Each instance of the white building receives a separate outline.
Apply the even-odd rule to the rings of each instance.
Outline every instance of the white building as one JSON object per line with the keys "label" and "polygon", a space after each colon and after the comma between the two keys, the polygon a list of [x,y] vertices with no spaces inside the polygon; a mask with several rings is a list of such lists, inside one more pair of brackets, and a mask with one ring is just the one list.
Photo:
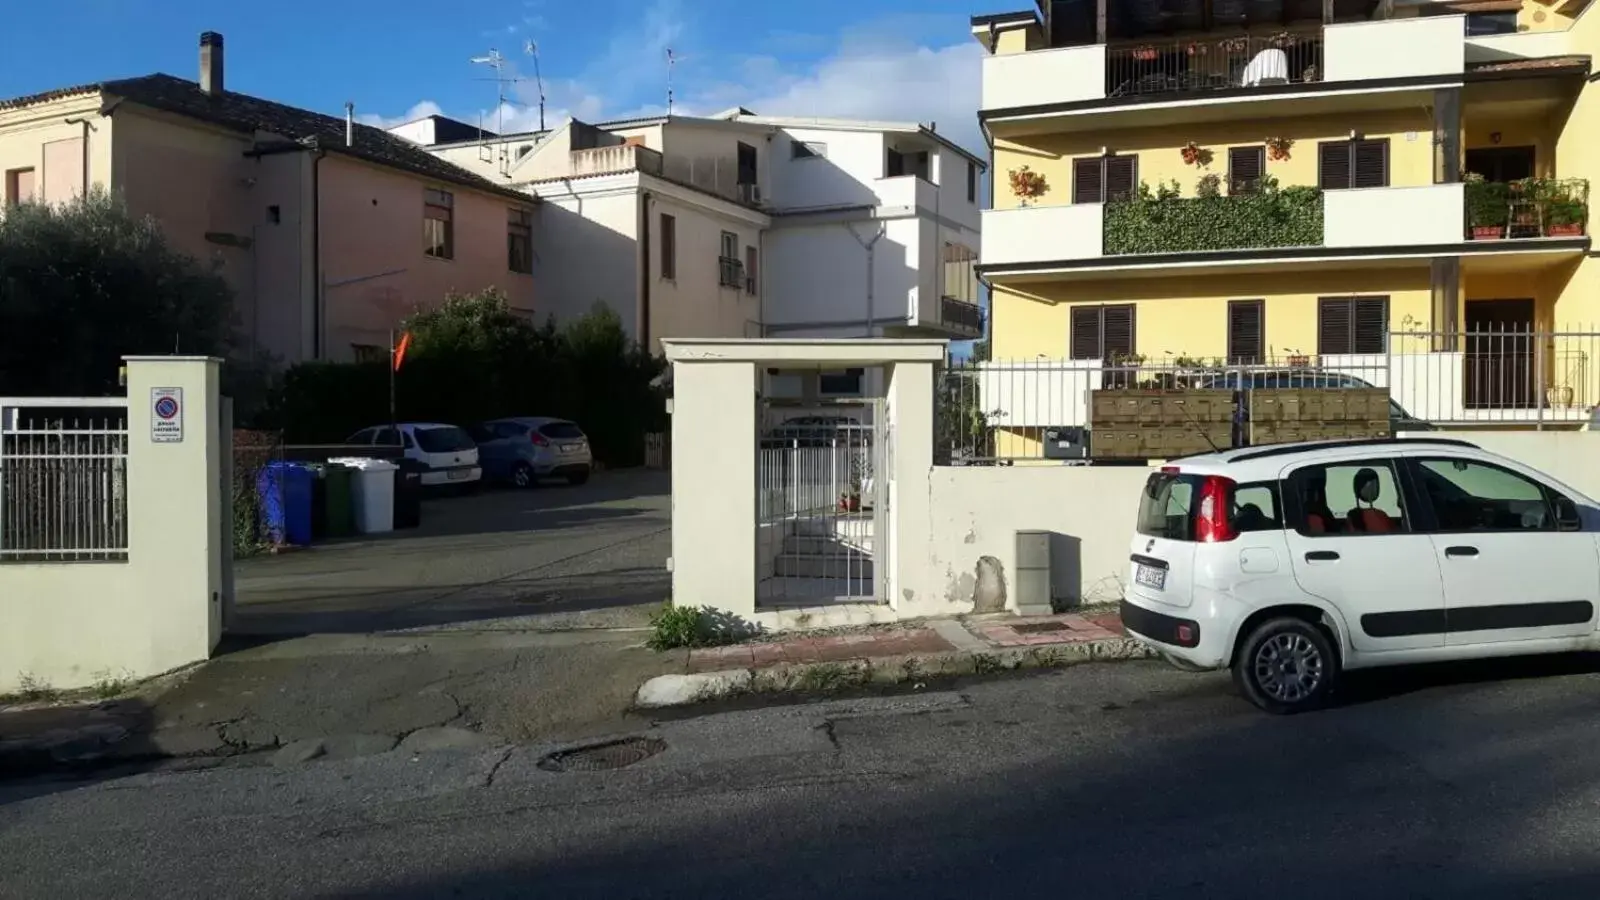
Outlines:
{"label": "white building", "polygon": [[736,108],[712,117],[672,116],[592,124],[571,120],[548,132],[498,136],[443,117],[430,117],[392,129],[454,163],[540,196],[536,301],[539,311],[570,319],[603,302],[618,313],[631,334],[654,350],[662,338],[923,336],[970,340],[983,334],[974,267],[979,240],[978,190],[986,163],[932,130],[919,124],[767,117]]}

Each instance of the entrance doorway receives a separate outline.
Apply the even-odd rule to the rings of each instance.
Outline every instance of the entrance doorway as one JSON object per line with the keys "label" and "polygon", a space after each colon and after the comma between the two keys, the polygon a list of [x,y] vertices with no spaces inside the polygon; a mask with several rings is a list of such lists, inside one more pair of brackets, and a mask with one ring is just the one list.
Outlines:
{"label": "entrance doorway", "polygon": [[1467,300],[1464,317],[1467,335],[1463,373],[1465,406],[1470,409],[1501,408],[1522,409],[1533,408],[1537,402],[1537,387],[1534,375],[1534,300],[1530,299]]}
{"label": "entrance doorway", "polygon": [[1518,146],[1470,149],[1465,152],[1465,171],[1481,175],[1486,181],[1503,183],[1533,177],[1536,157],[1535,146]]}

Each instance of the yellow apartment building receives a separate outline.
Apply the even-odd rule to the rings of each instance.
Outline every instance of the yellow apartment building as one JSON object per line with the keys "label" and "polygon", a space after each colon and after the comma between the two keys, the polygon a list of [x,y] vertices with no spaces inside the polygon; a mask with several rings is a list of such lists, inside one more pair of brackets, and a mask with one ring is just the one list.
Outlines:
{"label": "yellow apartment building", "polygon": [[1460,424],[1576,421],[1600,400],[1600,268],[1588,230],[1588,184],[1600,179],[1600,95],[1590,58],[1600,46],[1600,14],[1589,0],[1178,0],[1164,3],[1109,0],[1041,0],[1034,10],[973,17],[972,32],[985,49],[980,119],[993,151],[993,209],[984,212],[979,272],[991,289],[991,355],[1005,371],[984,379],[984,404],[1012,436],[1051,426],[1084,424],[1084,394],[1114,376],[1145,381],[1153,369],[1195,371],[1248,365],[1275,372],[1315,369],[1389,387],[1394,400],[1419,419]]}

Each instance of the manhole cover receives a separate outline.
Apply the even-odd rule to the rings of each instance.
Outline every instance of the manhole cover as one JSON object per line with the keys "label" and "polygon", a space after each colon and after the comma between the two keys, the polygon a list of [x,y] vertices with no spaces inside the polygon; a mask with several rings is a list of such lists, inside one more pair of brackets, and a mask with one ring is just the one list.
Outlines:
{"label": "manhole cover", "polygon": [[1024,634],[1068,631],[1072,629],[1067,624],[1059,622],[1039,622],[1035,623],[1023,623],[1012,626],[1013,631]]}
{"label": "manhole cover", "polygon": [[659,739],[636,737],[555,752],[544,757],[537,765],[543,770],[556,772],[597,771],[619,769],[642,761],[667,750],[667,743]]}

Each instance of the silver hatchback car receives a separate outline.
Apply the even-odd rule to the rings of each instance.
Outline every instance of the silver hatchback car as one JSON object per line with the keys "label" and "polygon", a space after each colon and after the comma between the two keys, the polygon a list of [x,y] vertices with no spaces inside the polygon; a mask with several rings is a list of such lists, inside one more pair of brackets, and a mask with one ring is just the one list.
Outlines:
{"label": "silver hatchback car", "polygon": [[591,449],[586,435],[576,423],[567,420],[547,417],[508,417],[479,423],[470,430],[477,445],[485,477],[508,483],[520,488],[534,487],[545,478],[561,478],[574,485],[587,482],[592,466]]}

